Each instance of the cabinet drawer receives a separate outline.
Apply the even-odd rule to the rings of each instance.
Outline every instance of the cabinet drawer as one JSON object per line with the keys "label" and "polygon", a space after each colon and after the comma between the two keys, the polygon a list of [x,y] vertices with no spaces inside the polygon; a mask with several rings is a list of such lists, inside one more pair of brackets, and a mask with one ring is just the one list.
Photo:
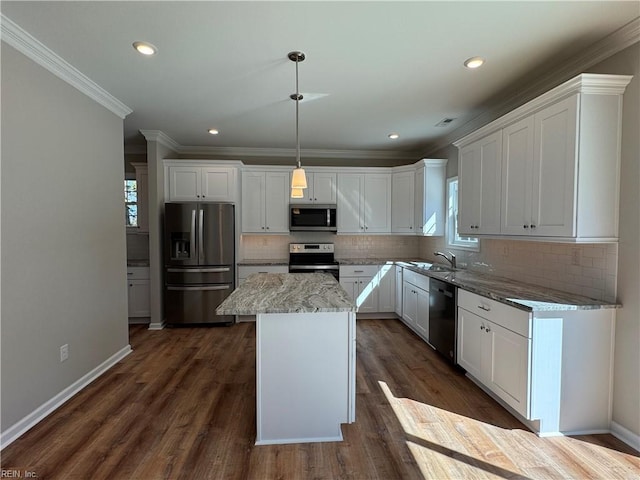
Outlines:
{"label": "cabinet drawer", "polygon": [[142,279],[150,279],[149,271],[149,267],[127,267],[127,280]]}
{"label": "cabinet drawer", "polygon": [[463,308],[507,329],[531,339],[531,314],[529,313],[488,298],[467,291],[462,289],[458,289],[458,306]]}
{"label": "cabinet drawer", "polygon": [[408,269],[404,269],[403,280],[412,284],[419,288],[420,288],[428,292],[429,290],[429,277],[412,271]]}
{"label": "cabinet drawer", "polygon": [[266,265],[262,266],[238,266],[238,277],[245,278],[254,273],[288,273],[288,265]]}
{"label": "cabinet drawer", "polygon": [[378,271],[379,266],[375,265],[340,265],[339,269],[339,273],[340,277],[371,277],[375,276]]}

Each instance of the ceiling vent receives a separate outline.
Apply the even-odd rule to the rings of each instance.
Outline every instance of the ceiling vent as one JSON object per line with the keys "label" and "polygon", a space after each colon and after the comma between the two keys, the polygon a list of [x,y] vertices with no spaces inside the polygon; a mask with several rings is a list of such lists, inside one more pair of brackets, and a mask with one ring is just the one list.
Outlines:
{"label": "ceiling vent", "polygon": [[456,118],[446,118],[442,120],[435,125],[437,127],[445,127],[452,123],[455,119]]}

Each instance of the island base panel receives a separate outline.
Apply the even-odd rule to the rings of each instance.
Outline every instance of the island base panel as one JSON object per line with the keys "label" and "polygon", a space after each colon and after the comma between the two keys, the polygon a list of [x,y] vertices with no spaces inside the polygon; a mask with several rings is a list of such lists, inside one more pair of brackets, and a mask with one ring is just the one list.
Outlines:
{"label": "island base panel", "polygon": [[353,370],[354,348],[354,314],[347,312],[331,313],[307,313],[261,314],[257,315],[257,349],[256,353],[257,393],[257,435],[256,444],[297,443],[336,441],[342,440],[341,424],[350,422],[353,417],[353,403],[351,399],[355,390]]}

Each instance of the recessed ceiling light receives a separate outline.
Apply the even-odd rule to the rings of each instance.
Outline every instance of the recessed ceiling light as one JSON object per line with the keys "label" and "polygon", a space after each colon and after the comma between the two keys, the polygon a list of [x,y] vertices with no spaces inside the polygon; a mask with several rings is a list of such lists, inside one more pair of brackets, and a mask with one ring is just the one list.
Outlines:
{"label": "recessed ceiling light", "polygon": [[472,57],[468,59],[464,62],[464,66],[470,69],[474,69],[479,67],[483,65],[485,61],[482,57],[479,57],[475,56],[477,57]]}
{"label": "recessed ceiling light", "polygon": [[216,129],[212,128],[208,130],[208,134],[209,133],[212,135],[218,135],[219,133],[220,132]]}
{"label": "recessed ceiling light", "polygon": [[399,134],[397,133],[391,133],[387,136],[391,139],[395,139],[394,140],[399,138]]}
{"label": "recessed ceiling light", "polygon": [[133,43],[133,45],[134,49],[140,53],[149,56],[154,54],[157,52],[157,48],[153,45],[149,43],[137,41]]}

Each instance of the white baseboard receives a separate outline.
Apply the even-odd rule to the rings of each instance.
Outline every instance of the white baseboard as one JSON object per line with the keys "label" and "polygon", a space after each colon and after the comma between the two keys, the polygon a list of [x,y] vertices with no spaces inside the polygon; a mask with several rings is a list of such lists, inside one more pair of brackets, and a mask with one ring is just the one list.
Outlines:
{"label": "white baseboard", "polygon": [[99,377],[109,369],[125,357],[132,352],[131,346],[127,345],[102,363],[39,407],[35,410],[4,431],[0,433],[0,450],[5,448],[38,423],[61,406],[90,383]]}
{"label": "white baseboard", "polygon": [[613,421],[611,423],[611,434],[627,444],[631,447],[640,452],[640,435],[634,433],[628,429],[617,423]]}

